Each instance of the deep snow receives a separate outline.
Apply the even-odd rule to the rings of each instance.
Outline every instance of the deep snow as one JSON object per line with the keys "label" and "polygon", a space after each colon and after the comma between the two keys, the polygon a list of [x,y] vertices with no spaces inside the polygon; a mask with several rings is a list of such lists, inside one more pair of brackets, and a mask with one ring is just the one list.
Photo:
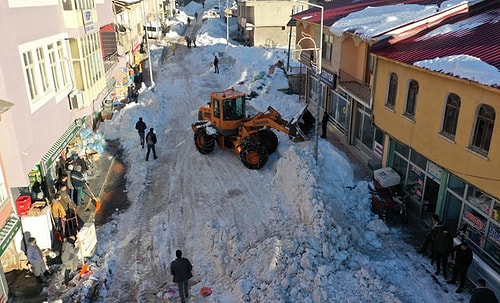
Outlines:
{"label": "deep snow", "polygon": [[[468,301],[469,294],[455,295],[453,287],[448,294],[434,281],[428,270],[434,271],[426,258],[416,253],[412,246],[405,243],[399,227],[389,227],[370,211],[368,180],[355,180],[354,173],[357,167],[349,162],[344,154],[326,140],[320,140],[317,164],[313,154],[314,140],[294,144],[283,134],[279,134],[280,145],[263,169],[256,171],[245,168],[235,153],[217,148],[211,155],[202,155],[195,150],[190,123],[197,120],[197,108],[207,102],[211,91],[220,91],[230,87],[249,93],[255,91],[260,95],[248,103],[256,110],[265,110],[270,104],[289,120],[303,107],[297,95],[287,95],[278,90],[288,85],[284,73],[280,68],[269,74],[269,67],[281,60],[286,63],[286,50],[243,47],[233,42],[226,44],[226,27],[222,20],[203,13],[202,5],[192,2],[181,10],[177,24],[173,24],[166,42],[181,41],[186,14],[193,16],[196,10],[204,19],[188,28],[188,32],[199,26],[197,33],[197,48],[189,49],[179,45],[175,57],[169,52],[166,61],[161,61],[162,48],[151,46],[155,88],[141,93],[138,104],[130,104],[113,114],[113,119],[102,124],[100,130],[107,140],[121,140],[127,169],[127,194],[131,204],[130,208],[114,213],[113,220],[97,228],[98,248],[95,256],[87,262],[93,272],[75,288],[49,293],[52,302],[78,298],[84,302],[90,286],[96,281],[103,282],[98,302],[161,302],[172,278],[167,267],[175,257],[175,249],[181,249],[194,266],[191,302],[415,302],[457,302],[458,298]],[[159,159],[147,161],[133,125],[142,116],[149,127],[154,127],[158,137],[157,151]],[[202,286],[209,286],[214,293],[204,301],[196,296]],[[219,55],[221,74],[214,74],[212,64],[214,54]],[[205,3],[205,11],[218,4],[212,0]]]}

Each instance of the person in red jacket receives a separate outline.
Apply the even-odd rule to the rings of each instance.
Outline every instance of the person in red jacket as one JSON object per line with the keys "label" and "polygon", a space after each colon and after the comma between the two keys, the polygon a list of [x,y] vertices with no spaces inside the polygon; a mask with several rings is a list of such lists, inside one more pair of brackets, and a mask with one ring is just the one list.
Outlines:
{"label": "person in red jacket", "polygon": [[467,242],[463,241],[460,245],[456,245],[453,249],[452,256],[454,253],[454,258],[455,262],[453,268],[453,274],[451,280],[447,281],[448,284],[456,284],[457,277],[459,280],[459,286],[456,292],[459,293],[463,292],[464,287],[467,273],[468,269],[471,264],[473,260],[473,253],[469,246]]}
{"label": "person in red jacket", "polygon": [[177,283],[179,288],[181,303],[186,303],[185,298],[189,298],[189,292],[188,288],[189,284],[189,279],[193,277],[192,272],[192,265],[188,259],[182,257],[182,251],[177,249],[176,254],[177,259],[172,262],[170,267],[170,271],[173,276],[173,282]]}

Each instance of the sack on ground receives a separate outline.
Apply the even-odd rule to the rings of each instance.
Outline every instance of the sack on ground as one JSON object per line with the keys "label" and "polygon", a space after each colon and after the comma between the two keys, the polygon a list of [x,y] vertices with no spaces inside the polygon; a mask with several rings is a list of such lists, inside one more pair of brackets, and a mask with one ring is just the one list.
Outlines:
{"label": "sack on ground", "polygon": [[173,286],[169,286],[169,287],[165,292],[163,296],[164,299],[168,299],[167,300],[176,298],[180,296],[179,292],[178,287],[177,285],[171,285]]}

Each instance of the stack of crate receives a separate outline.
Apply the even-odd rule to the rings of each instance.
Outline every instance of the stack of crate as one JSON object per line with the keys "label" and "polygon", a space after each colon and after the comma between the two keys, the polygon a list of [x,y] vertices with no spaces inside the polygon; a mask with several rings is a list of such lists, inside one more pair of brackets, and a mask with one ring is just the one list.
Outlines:
{"label": "stack of crate", "polygon": [[30,196],[19,196],[16,200],[16,208],[18,216],[26,216],[31,207],[32,202]]}

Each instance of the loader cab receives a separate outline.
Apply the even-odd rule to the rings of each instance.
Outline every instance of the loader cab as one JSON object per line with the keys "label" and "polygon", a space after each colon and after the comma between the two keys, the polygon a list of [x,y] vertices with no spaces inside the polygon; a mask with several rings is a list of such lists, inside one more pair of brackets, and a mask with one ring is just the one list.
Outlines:
{"label": "loader cab", "polygon": [[245,116],[245,94],[234,90],[235,89],[230,89],[223,92],[211,93],[211,105],[213,112],[212,125],[216,127],[220,131],[227,134],[237,132],[238,125]]}

